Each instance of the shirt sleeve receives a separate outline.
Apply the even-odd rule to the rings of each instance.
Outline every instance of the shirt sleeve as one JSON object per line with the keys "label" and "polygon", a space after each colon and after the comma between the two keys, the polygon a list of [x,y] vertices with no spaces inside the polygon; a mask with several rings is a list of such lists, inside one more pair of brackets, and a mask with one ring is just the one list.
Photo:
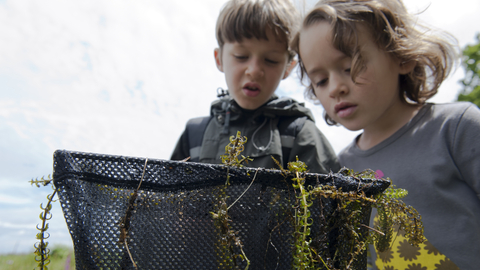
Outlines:
{"label": "shirt sleeve", "polygon": [[341,169],[336,155],[327,139],[322,132],[318,129],[313,121],[307,120],[302,128],[296,137],[290,154],[289,161],[295,161],[297,156],[299,160],[306,163],[308,171],[312,173],[324,173],[337,172]]}

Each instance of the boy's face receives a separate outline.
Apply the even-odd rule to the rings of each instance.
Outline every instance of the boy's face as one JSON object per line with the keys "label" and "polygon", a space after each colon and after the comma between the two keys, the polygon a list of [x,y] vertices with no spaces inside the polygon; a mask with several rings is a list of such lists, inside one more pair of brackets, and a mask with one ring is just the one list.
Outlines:
{"label": "boy's face", "polygon": [[365,60],[365,67],[356,78],[357,84],[353,82],[350,72],[352,64],[352,58],[333,47],[331,25],[327,22],[318,22],[301,31],[300,38],[299,51],[307,74],[311,82],[316,96],[323,106],[327,114],[335,121],[341,124],[350,130],[382,130],[392,124],[401,113],[404,105],[399,96],[399,75],[408,73],[414,67],[410,64],[401,65],[399,61],[380,49],[373,41],[366,28],[359,27],[359,40],[362,56]]}
{"label": "boy's face", "polygon": [[287,45],[285,41],[280,41],[273,35],[272,31],[267,31],[268,40],[259,40],[255,38],[249,39],[244,38],[242,42],[226,42],[222,49],[217,48],[214,53],[217,66],[220,71],[224,72],[229,93],[233,97],[240,107],[250,110],[255,110],[267,102],[273,94],[282,79],[286,78],[291,70],[296,65],[294,61],[288,62],[288,56]]}

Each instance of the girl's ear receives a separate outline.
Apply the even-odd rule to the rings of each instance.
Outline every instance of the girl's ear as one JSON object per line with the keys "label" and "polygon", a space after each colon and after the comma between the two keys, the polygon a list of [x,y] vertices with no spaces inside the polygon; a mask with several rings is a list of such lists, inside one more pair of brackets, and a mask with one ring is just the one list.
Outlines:
{"label": "girl's ear", "polygon": [[292,59],[287,65],[286,69],[285,70],[284,75],[282,79],[283,79],[287,78],[297,63],[298,62],[294,59]]}
{"label": "girl's ear", "polygon": [[223,72],[223,68],[221,56],[221,52],[220,48],[215,48],[214,53],[214,54],[216,65],[219,71]]}
{"label": "girl's ear", "polygon": [[415,67],[417,63],[416,61],[412,60],[411,61],[405,62],[401,62],[400,65],[400,74],[405,75],[411,72],[412,72]]}

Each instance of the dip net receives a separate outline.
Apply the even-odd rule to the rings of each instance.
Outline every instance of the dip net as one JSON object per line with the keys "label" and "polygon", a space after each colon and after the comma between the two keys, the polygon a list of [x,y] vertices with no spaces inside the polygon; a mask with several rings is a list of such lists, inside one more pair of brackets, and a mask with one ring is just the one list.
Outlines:
{"label": "dip net", "polygon": [[[214,165],[87,153],[59,150],[54,153],[54,181],[67,225],[74,244],[76,269],[245,269],[247,262],[241,258],[243,253],[250,262],[249,269],[292,269],[294,247],[294,210],[292,206],[296,198],[291,179],[294,175],[286,175],[278,170],[247,168],[228,168],[222,165]],[[319,225],[312,226],[311,236],[312,242],[319,250],[335,250],[344,244],[338,238],[338,229],[329,228],[338,217],[335,199],[320,198],[310,208],[312,222]],[[368,196],[382,192],[389,182],[349,177],[339,174],[306,174],[306,183],[310,185],[323,185],[334,186],[346,192],[362,190]],[[357,255],[353,269],[366,269],[366,257],[364,253]],[[368,224],[371,208],[363,207],[363,223]],[[228,174],[230,184],[225,186]]]}

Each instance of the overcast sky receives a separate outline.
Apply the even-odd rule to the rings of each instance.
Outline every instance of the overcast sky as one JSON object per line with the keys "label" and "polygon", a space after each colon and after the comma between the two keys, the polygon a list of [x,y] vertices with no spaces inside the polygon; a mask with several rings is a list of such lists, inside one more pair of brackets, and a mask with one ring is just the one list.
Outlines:
{"label": "overcast sky", "polygon": [[[224,0],[194,0],[172,1],[137,0],[93,0],[71,1],[49,0],[0,0],[0,243],[0,253],[31,251],[35,242],[35,226],[38,222],[39,204],[46,201],[46,195],[52,191],[48,188],[38,189],[27,184],[30,179],[50,174],[52,170],[52,154],[57,148],[88,152],[168,159],[188,118],[209,114],[209,104],[216,98],[216,88],[226,86],[223,75],[216,69],[213,54],[216,43],[214,32],[216,18]],[[449,31],[457,37],[461,47],[474,42],[475,34],[480,32],[478,20],[480,1],[476,0],[409,0],[404,3],[413,12],[423,12],[418,17],[431,25]],[[314,111],[319,128],[324,132],[337,152],[349,143],[356,134],[339,127],[327,127],[322,120],[322,109],[308,101],[306,105]],[[443,86],[433,102],[449,102],[454,100],[460,88],[458,81],[465,73],[460,67]],[[58,203],[55,203],[51,243],[71,243]],[[303,102],[303,89],[295,75],[282,82],[277,93],[281,95],[289,95]]]}

